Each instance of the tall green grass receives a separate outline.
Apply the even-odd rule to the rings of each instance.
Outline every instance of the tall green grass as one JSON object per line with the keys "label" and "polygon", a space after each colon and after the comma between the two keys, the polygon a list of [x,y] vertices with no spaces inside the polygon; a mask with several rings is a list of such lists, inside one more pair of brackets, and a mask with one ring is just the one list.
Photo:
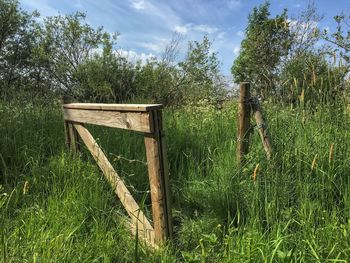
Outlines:
{"label": "tall green grass", "polygon": [[[157,251],[153,251],[133,239],[123,224],[125,212],[85,148],[80,156],[72,157],[66,152],[62,116],[59,107],[21,107],[2,104],[0,108],[0,205],[1,225],[0,254],[2,262],[244,262],[347,262],[350,258],[350,141],[349,117],[342,107],[321,107],[312,113],[302,108],[284,108],[274,105],[265,105],[268,127],[273,142],[274,154],[272,160],[267,161],[257,132],[252,129],[251,150],[244,165],[240,168],[236,162],[236,107],[232,103],[219,110],[211,106],[189,107],[178,110],[165,110],[164,116],[173,201],[174,228],[175,232],[174,242]],[[112,129],[88,126],[138,201],[144,203],[144,209],[151,219],[149,188],[147,180],[146,161],[142,134]],[[254,181],[252,176],[257,163],[259,167]],[[330,147],[334,144],[330,159]]]}

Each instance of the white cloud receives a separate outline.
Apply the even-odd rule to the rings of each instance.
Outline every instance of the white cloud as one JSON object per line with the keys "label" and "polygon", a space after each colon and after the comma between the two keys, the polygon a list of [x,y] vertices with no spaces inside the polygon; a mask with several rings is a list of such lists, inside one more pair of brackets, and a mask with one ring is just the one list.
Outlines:
{"label": "white cloud", "polygon": [[214,33],[218,31],[218,28],[209,26],[210,25],[203,24],[199,24],[201,25],[197,25],[193,27],[193,29],[199,32],[210,34]]}
{"label": "white cloud", "polygon": [[154,52],[159,53],[162,51],[163,47],[159,43],[143,42],[144,43],[140,43],[140,47],[141,46],[145,48]]}
{"label": "white cloud", "polygon": [[292,29],[297,30],[304,29],[302,30],[309,29],[314,29],[318,26],[318,22],[314,21],[309,21],[308,23],[297,21],[299,20],[288,19],[287,22],[289,22],[289,25]]}
{"label": "white cloud", "polygon": [[148,61],[146,60],[156,59],[156,57],[154,54],[150,53],[146,54],[147,53],[138,53],[132,50],[117,49],[116,54],[127,59],[128,60],[132,62],[141,61],[142,64],[144,64]]}
{"label": "white cloud", "polygon": [[157,37],[153,37],[151,41],[146,42],[142,42],[138,43],[139,45],[140,46],[158,54],[163,52],[167,44],[169,43],[170,39],[168,38],[156,36]]}
{"label": "white cloud", "polygon": [[233,50],[234,56],[238,56],[240,51],[240,46],[234,46]]}
{"label": "white cloud", "polygon": [[305,22],[301,22],[297,20],[292,20],[288,19],[287,22],[289,22],[289,25],[293,33],[294,32],[295,33],[298,40],[301,40],[307,38],[309,35],[314,33],[318,26],[318,22],[314,21]]}
{"label": "white cloud", "polygon": [[[191,30],[193,34],[194,32],[192,31],[195,31],[200,33],[213,34],[219,31],[220,30],[216,27],[213,27],[205,24],[193,25],[192,23],[188,23],[188,24],[182,26],[178,26],[180,25],[174,27],[174,31],[181,34],[188,34]],[[223,32],[218,33],[218,35],[222,38],[225,33]]]}
{"label": "white cloud", "polygon": [[144,15],[149,16],[158,17],[160,20],[159,24],[163,24],[172,29],[173,29],[175,24],[181,24],[181,20],[177,13],[175,13],[171,7],[165,2],[167,1],[162,2],[158,2],[156,3],[150,0],[129,0],[130,6],[134,9],[138,11],[143,13]]}
{"label": "white cloud", "polygon": [[241,0],[226,0],[226,4],[228,7],[228,8],[233,10],[234,9],[239,9],[237,8],[241,7],[242,4]]}
{"label": "white cloud", "polygon": [[174,31],[181,34],[187,34],[188,30],[187,26],[175,26]]}
{"label": "white cloud", "polygon": [[226,33],[224,32],[219,32],[217,36],[218,39],[220,40],[224,38]]}
{"label": "white cloud", "polygon": [[131,0],[131,7],[137,10],[144,10],[145,8],[145,2],[141,0],[142,1],[139,1]]}
{"label": "white cloud", "polygon": [[238,31],[237,31],[236,35],[240,37],[244,37],[245,33],[241,30],[240,30]]}

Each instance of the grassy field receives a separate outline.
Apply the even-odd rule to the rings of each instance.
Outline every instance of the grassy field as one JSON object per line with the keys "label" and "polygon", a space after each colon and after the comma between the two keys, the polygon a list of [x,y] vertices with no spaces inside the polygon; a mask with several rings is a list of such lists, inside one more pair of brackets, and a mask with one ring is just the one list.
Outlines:
{"label": "grassy field", "polygon": [[[2,262],[222,262],[348,262],[350,258],[350,128],[349,117],[341,106],[319,108],[313,113],[299,108],[295,109],[264,105],[275,154],[270,162],[266,160],[257,130],[252,135],[252,146],[245,165],[240,168],[236,162],[236,105],[226,105],[221,111],[208,106],[175,110],[165,110],[164,117],[172,189],[175,238],[173,243],[157,251],[150,250],[132,238],[122,224],[124,211],[110,187],[86,150],[78,157],[69,156],[65,148],[64,130],[60,107],[18,107],[0,104],[0,254]],[[114,129],[91,127],[92,133],[98,140],[135,197],[150,215],[150,199],[146,168],[146,159],[142,135]],[[258,163],[260,168],[253,174]]]}

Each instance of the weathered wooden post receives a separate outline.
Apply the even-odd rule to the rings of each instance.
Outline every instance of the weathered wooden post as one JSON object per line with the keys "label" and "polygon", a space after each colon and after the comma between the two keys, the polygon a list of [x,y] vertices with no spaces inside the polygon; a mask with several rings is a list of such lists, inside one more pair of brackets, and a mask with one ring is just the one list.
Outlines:
{"label": "weathered wooden post", "polygon": [[252,108],[254,113],[254,117],[256,121],[258,131],[262,141],[263,146],[267,156],[267,159],[271,159],[272,149],[269,137],[267,133],[267,126],[263,119],[262,110],[259,102],[256,98],[252,103]]}
{"label": "weathered wooden post", "polygon": [[145,134],[145,140],[146,152],[150,185],[153,218],[155,235],[155,243],[164,243],[165,240],[172,237],[172,217],[169,184],[169,174],[165,146],[164,134],[162,122],[162,114],[161,110],[154,110],[150,113],[154,130],[153,134]]}
{"label": "weathered wooden post", "polygon": [[74,128],[72,123],[68,121],[65,121],[65,125],[66,139],[67,145],[71,153],[76,154],[79,150],[79,146],[78,141],[79,139],[77,131]]}
{"label": "weathered wooden post", "polygon": [[251,109],[250,100],[250,82],[241,82],[240,85],[240,93],[238,103],[238,136],[237,141],[238,139],[237,154],[237,159],[239,163],[243,163],[244,157],[248,152],[249,150],[249,144],[250,122]]}
{"label": "weathered wooden post", "polygon": [[[79,136],[77,132],[74,127],[72,122],[65,120],[64,121],[64,125],[66,137],[66,143],[71,153],[76,154],[79,150],[79,143],[78,145],[79,140]],[[63,105],[67,104],[71,102],[69,97],[65,96],[63,96],[61,100]]]}

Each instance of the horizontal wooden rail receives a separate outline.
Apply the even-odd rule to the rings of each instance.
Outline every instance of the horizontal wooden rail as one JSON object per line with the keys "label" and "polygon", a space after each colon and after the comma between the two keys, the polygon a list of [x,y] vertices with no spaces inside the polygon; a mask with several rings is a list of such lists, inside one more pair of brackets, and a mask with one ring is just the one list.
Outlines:
{"label": "horizontal wooden rail", "polygon": [[106,110],[94,110],[78,109],[64,108],[64,117],[66,121],[98,125],[110,127],[114,128],[118,128],[136,131],[148,133],[153,133],[153,126],[148,113],[146,112],[125,112]]}
{"label": "horizontal wooden rail", "polygon": [[148,112],[152,110],[158,110],[163,108],[163,104],[112,104],[90,103],[71,103],[69,104],[64,104],[63,107],[69,109],[77,109],[98,110],[102,110],[123,111],[129,111],[144,112]]}

